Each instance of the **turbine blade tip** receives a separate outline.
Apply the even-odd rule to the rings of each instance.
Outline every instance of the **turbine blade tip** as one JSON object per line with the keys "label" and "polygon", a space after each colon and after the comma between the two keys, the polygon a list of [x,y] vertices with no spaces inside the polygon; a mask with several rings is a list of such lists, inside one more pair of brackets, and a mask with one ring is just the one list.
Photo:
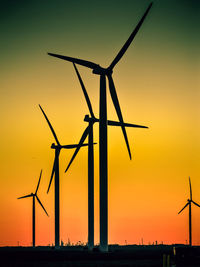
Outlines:
{"label": "turbine blade tip", "polygon": [[69,167],[70,166],[68,166],[65,171],[65,173],[68,171]]}
{"label": "turbine blade tip", "polygon": [[49,53],[46,53],[50,56],[55,56],[55,54],[47,52]]}

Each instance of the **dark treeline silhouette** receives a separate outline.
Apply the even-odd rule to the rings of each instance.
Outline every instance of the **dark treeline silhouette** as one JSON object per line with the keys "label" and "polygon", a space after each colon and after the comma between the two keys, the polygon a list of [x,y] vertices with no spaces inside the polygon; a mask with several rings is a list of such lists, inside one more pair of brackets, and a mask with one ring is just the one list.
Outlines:
{"label": "dark treeline silhouette", "polygon": [[[99,253],[98,247],[95,247],[93,253],[84,249],[87,247],[80,246],[62,247],[58,250],[53,247],[38,247],[34,248],[22,247],[16,247],[10,248],[8,247],[0,248],[1,267],[6,267],[10,266],[14,267],[23,266],[34,266],[41,267],[39,266],[58,267],[66,266],[77,267],[99,266],[114,267],[120,267],[124,266],[129,267],[157,267],[166,266],[187,267],[195,267],[200,266],[200,247],[190,247],[182,245],[152,245],[148,246],[128,245],[124,246],[114,245],[108,245],[109,253]],[[163,265],[167,255],[169,265]]]}

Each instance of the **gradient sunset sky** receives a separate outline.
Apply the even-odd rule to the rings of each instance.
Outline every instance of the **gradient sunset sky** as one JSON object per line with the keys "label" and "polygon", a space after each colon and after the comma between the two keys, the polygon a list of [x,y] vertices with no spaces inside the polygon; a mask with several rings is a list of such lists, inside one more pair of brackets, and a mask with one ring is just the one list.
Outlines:
{"label": "gradient sunset sky", "polygon": [[[47,245],[54,243],[54,187],[46,194],[54,159],[54,152],[50,147],[54,139],[37,104],[43,107],[63,145],[78,143],[87,124],[83,120],[88,109],[72,64],[49,56],[47,52],[55,53],[89,60],[106,67],[110,64],[144,13],[150,1],[144,0],[66,0],[35,0],[1,1],[0,16],[1,41],[0,46],[1,55],[0,104],[1,123],[0,140],[1,144],[0,163],[1,176],[0,181],[0,246],[31,245],[32,213],[32,199],[17,200],[16,198],[35,191],[40,171],[44,169],[38,195],[50,215],[49,219],[38,204],[36,204],[36,245]],[[188,177],[191,177],[194,201],[200,204],[200,129],[199,54],[200,0],[155,0],[153,6],[136,37],[124,56],[114,69],[113,77],[123,115],[124,121],[149,126],[149,129],[127,129],[129,141],[133,157],[130,162],[121,129],[117,128],[108,128],[109,220],[109,243],[127,244],[140,244],[142,237],[145,244],[150,242],[185,243],[188,238],[188,208],[178,215],[178,211],[185,205],[189,194],[189,186]],[[87,148],[82,148],[67,174],[64,171],[74,151],[61,151],[60,163],[61,239],[65,242],[69,239],[74,243],[80,241],[87,242]],[[92,74],[91,70],[77,66],[85,84],[97,118],[99,111],[99,76]],[[98,144],[95,148],[95,243],[99,243],[99,193]],[[200,208],[193,206],[193,244],[200,245]],[[117,119],[108,91],[108,119]],[[98,125],[95,124],[94,139],[98,143]]]}

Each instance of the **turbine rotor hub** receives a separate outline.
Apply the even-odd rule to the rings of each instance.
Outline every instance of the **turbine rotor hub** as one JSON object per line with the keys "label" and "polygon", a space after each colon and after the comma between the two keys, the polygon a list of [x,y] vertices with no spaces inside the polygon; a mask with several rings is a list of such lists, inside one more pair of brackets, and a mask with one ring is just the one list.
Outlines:
{"label": "turbine rotor hub", "polygon": [[84,121],[89,122],[96,122],[99,120],[95,119],[97,118],[91,117],[87,114],[88,115],[85,115]]}
{"label": "turbine rotor hub", "polygon": [[89,115],[87,115],[89,114],[85,115],[84,120],[85,121],[89,121],[90,119]]}
{"label": "turbine rotor hub", "polygon": [[51,148],[54,149],[60,149],[62,147],[58,145],[57,145],[54,143],[52,143]]}
{"label": "turbine rotor hub", "polygon": [[112,69],[106,68],[102,68],[99,64],[97,67],[93,69],[92,73],[100,75],[105,75],[112,74],[113,70],[112,72]]}

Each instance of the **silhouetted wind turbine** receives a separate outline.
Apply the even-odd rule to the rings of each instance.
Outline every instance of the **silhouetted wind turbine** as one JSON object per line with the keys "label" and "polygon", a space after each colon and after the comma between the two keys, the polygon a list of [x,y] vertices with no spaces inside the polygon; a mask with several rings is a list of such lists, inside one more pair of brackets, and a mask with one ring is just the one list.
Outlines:
{"label": "silhouetted wind turbine", "polygon": [[[55,139],[56,143],[52,143],[51,148],[54,149],[55,149],[55,157],[53,167],[49,184],[47,192],[48,194],[51,184],[54,174],[55,174],[55,219],[55,247],[59,247],[60,245],[60,221],[59,194],[59,157],[61,149],[70,149],[75,148],[79,145],[78,144],[66,145],[61,145],[51,124],[47,116],[41,106],[39,105],[40,108],[46,120]],[[82,144],[82,146],[86,146],[89,144]]]}
{"label": "silhouetted wind turbine", "polygon": [[31,197],[33,198],[32,215],[32,244],[34,248],[35,246],[35,198],[36,198],[38,202],[41,206],[47,215],[48,216],[49,216],[46,210],[39,199],[37,195],[37,193],[40,183],[42,172],[42,170],[41,170],[37,186],[35,193],[30,193],[32,194],[27,195],[17,198],[18,199],[26,198]]}
{"label": "silhouetted wind turbine", "polygon": [[99,123],[99,156],[100,184],[100,248],[103,252],[108,250],[108,223],[107,200],[107,162],[107,111],[106,88],[106,75],[108,79],[110,94],[121,126],[130,158],[131,158],[131,153],[125,128],[121,110],[118,99],[114,83],[112,77],[113,69],[120,60],[130,45],[139,30],[145,19],[153,3],[150,4],[143,16],[131,34],[126,42],[112,62],[109,67],[103,68],[99,65],[93,62],[61,55],[50,53],[48,53],[49,55],[87,67],[93,70],[94,74],[100,75],[100,100]]}
{"label": "silhouetted wind turbine", "polygon": [[192,190],[190,176],[189,178],[190,194],[190,199],[187,200],[187,204],[177,213],[180,214],[189,204],[189,245],[192,246],[192,218],[191,203],[192,203],[199,207],[200,207],[200,205],[193,201],[192,198]]}
{"label": "silhouetted wind turbine", "polygon": [[[79,144],[74,153],[65,171],[66,173],[76,156],[80,148],[83,144],[88,135],[88,246],[89,250],[92,250],[94,246],[94,163],[93,130],[93,126],[95,122],[100,122],[98,121],[100,120],[95,117],[89,97],[82,79],[78,70],[75,64],[73,63],[74,67],[80,83],[84,96],[86,100],[90,115],[86,115],[84,121],[88,122],[88,125],[83,133],[83,134],[79,142]],[[124,126],[128,127],[147,128],[149,127],[133,124],[127,123],[123,123]],[[119,122],[108,120],[108,125],[111,126],[121,126],[122,124]]]}

